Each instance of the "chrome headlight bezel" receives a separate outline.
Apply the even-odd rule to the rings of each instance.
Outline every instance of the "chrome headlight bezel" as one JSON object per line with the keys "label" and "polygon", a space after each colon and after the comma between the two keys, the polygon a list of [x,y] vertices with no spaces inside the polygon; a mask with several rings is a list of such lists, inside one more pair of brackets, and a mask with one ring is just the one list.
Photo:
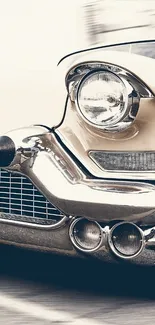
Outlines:
{"label": "chrome headlight bezel", "polygon": [[[127,260],[132,259],[138,256],[143,250],[145,246],[145,240],[144,233],[141,228],[136,225],[135,223],[131,222],[123,221],[125,222],[120,222],[115,224],[109,231],[108,236],[108,243],[110,248],[115,255],[120,258],[123,259]],[[125,250],[124,249],[124,253],[120,250],[118,248],[114,241],[113,234],[117,228],[122,227],[123,226],[129,226],[135,228],[140,237],[139,244],[139,249],[131,254],[125,254]],[[122,237],[121,235],[120,238]],[[132,248],[132,243],[131,246]],[[122,247],[123,249],[123,244]],[[116,238],[115,239],[116,241]]]}
{"label": "chrome headlight bezel", "polygon": [[[139,108],[140,98],[146,98],[153,97],[151,92],[147,86],[143,82],[130,72],[118,66],[112,64],[100,62],[85,62],[73,67],[66,76],[66,85],[71,101],[75,103],[75,106],[79,114],[84,121],[89,125],[101,130],[105,132],[117,132],[122,131],[128,128],[133,123],[136,118]],[[114,75],[125,85],[127,93],[128,98],[127,107],[125,112],[116,123],[111,123],[111,125],[98,125],[92,122],[84,116],[79,106],[78,95],[80,87],[84,80],[93,74],[98,72],[106,71]]]}
{"label": "chrome headlight bezel", "polygon": [[[124,79],[120,77],[114,73],[108,70],[94,70],[84,76],[80,81],[76,90],[75,98],[75,102],[76,108],[77,108],[79,113],[87,123],[99,129],[109,132],[109,131],[113,132],[123,130],[127,128],[135,119],[138,112],[140,98],[138,94],[130,84]],[[91,122],[84,114],[80,106],[79,99],[79,95],[80,89],[85,81],[87,79],[93,75],[102,73],[103,72],[108,72],[120,80],[120,84],[121,83],[125,86],[126,90],[126,100],[125,107],[122,114],[116,119],[112,117],[111,120],[113,120],[114,119],[114,123],[113,121],[110,123],[106,123],[106,122],[101,125]],[[135,96],[131,96],[132,92],[135,92]]]}

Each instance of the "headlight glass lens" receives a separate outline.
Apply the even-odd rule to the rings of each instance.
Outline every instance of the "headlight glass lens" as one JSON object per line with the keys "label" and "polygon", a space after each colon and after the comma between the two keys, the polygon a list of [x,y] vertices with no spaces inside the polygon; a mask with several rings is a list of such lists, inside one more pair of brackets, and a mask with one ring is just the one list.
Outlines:
{"label": "headlight glass lens", "polygon": [[91,123],[99,127],[106,127],[114,125],[119,121],[120,121],[126,112],[127,108],[128,100],[128,96],[125,84],[118,76],[113,73],[109,71],[96,71],[84,77],[79,86],[77,94],[77,104],[80,111],[84,117]]}

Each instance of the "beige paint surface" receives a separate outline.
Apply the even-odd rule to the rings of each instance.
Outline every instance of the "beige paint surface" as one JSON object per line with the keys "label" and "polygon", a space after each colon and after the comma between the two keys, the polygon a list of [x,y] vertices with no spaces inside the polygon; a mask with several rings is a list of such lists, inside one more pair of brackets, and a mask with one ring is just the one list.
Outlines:
{"label": "beige paint surface", "polygon": [[57,70],[56,65],[60,58],[67,53],[83,46],[85,42],[84,37],[79,36],[80,30],[83,30],[82,19],[82,6],[83,1],[61,0],[0,0],[0,134],[10,129],[36,123],[46,124],[50,126],[60,121],[64,107],[58,107],[58,98],[60,98],[59,85],[56,79]]}
{"label": "beige paint surface", "polygon": [[[122,151],[155,151],[154,137],[155,139],[155,98],[145,98],[140,100],[140,105],[138,113],[134,123],[125,131],[117,133],[106,133],[99,129],[86,123],[79,113],[74,102],[69,101],[64,121],[57,131],[62,140],[66,145],[88,170],[92,175],[99,177],[105,176],[103,170],[98,167],[88,156],[88,152],[92,150]],[[106,62],[118,65],[136,74],[136,76],[144,81],[154,93],[155,89],[154,77],[155,71],[155,60],[153,59],[138,55],[116,51],[106,51],[100,50],[96,52],[95,51],[81,56],[75,57],[75,62],[71,57],[71,66],[78,66],[82,62],[92,62],[90,61],[99,62]],[[69,63],[69,59],[64,62],[65,71],[67,62]],[[106,173],[106,177],[113,177],[113,173],[112,175]],[[140,176],[134,175],[135,178]],[[123,177],[122,172],[120,177]]]}
{"label": "beige paint surface", "polygon": [[[0,0],[0,134],[14,128],[36,123],[43,124],[50,126],[58,124],[62,116],[64,107],[64,100],[60,86],[60,81],[57,77],[57,69],[56,64],[63,55],[89,46],[87,36],[87,30],[85,13],[83,5],[94,2],[89,0]],[[109,10],[109,20],[113,13]],[[115,39],[117,42],[117,35]],[[106,41],[104,39],[99,41]]]}

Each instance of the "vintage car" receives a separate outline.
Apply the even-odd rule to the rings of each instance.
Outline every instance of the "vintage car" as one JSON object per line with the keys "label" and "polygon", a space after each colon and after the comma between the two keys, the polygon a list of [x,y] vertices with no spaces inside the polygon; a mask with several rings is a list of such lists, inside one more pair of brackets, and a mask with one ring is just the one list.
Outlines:
{"label": "vintage car", "polygon": [[[39,250],[50,251],[56,253],[118,262],[125,261],[141,264],[154,264],[155,256],[154,250],[155,242],[155,112],[155,40],[149,40],[91,48],[68,55],[60,60],[57,67],[57,75],[59,87],[57,91],[58,105],[52,109],[48,125],[34,125],[12,130],[0,136],[0,242]],[[59,123],[52,125],[52,116],[57,111],[61,111]]]}

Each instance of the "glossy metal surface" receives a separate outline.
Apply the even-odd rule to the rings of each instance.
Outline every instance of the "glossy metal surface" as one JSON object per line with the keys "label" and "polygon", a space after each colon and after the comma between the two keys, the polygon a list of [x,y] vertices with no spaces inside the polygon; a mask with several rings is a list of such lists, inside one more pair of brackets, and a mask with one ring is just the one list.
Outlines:
{"label": "glossy metal surface", "polygon": [[110,71],[110,72],[115,74],[132,84],[136,92],[139,93],[140,97],[150,98],[155,96],[151,89],[142,80],[137,77],[135,73],[131,72],[126,69],[112,63],[108,63],[103,60],[104,56],[103,56],[102,60],[95,61],[93,57],[93,59],[85,62],[85,56],[82,57],[83,62],[79,62],[78,64],[74,64],[72,68],[67,72],[65,80],[66,86],[72,100],[74,99],[74,94],[80,80],[89,73],[95,71]]}
{"label": "glossy metal surface", "polygon": [[[153,76],[155,69],[155,63],[154,59],[141,55],[134,54],[129,52],[121,51],[121,48],[113,49],[109,48],[105,50],[103,46],[102,48],[89,50],[87,53],[83,52],[79,53],[67,58],[61,63],[60,68],[61,72],[65,78],[66,74],[72,69],[76,66],[80,66],[84,63],[86,64],[96,62],[104,63],[110,65],[114,65],[126,71],[142,81],[145,86],[147,91],[150,90],[151,93],[155,94],[155,85]],[[143,68],[147,65],[147,69]]]}
{"label": "glossy metal surface", "polygon": [[[24,128],[16,130],[15,130],[11,133],[15,144],[16,150],[15,162],[11,163],[17,165],[13,169],[19,172],[20,166],[19,168],[20,163],[23,163],[26,159],[30,158],[30,160],[33,159],[34,155],[37,153],[38,149],[33,147],[34,142],[36,139],[35,140],[35,135],[47,133],[47,129],[46,127],[36,126],[28,127]],[[6,214],[4,218],[3,215],[0,211],[0,221],[5,223],[10,224],[22,225],[23,227],[27,226],[28,227],[40,229],[56,229],[65,225],[66,221],[68,221],[68,217],[64,216],[62,216],[62,218],[56,222],[52,224],[29,222],[27,219],[27,221],[23,218],[20,220],[19,216],[14,213],[14,217],[13,218],[8,216],[8,219],[6,219]],[[33,137],[32,143],[30,139],[32,134],[34,138]],[[10,183],[9,188],[11,190],[11,185]],[[23,155],[23,150],[25,150],[25,152]],[[22,205],[22,201],[21,199],[21,203]],[[11,202],[10,199],[9,202]],[[2,189],[1,192],[2,194]],[[10,212],[11,214],[11,209]]]}
{"label": "glossy metal surface", "polygon": [[34,186],[30,180],[24,177],[19,174],[6,171],[7,170],[0,169],[0,218],[3,218],[16,221],[22,221],[35,224],[47,225],[59,223],[59,221],[65,216],[61,212],[54,207]]}
{"label": "glossy metal surface", "polygon": [[[5,244],[23,247],[29,249],[37,250],[42,251],[49,251],[54,253],[68,256],[72,256],[85,258],[90,257],[101,260],[102,261],[121,262],[122,257],[118,258],[111,250],[108,244],[108,239],[105,235],[101,246],[97,251],[88,253],[82,252],[74,247],[69,237],[69,228],[71,223],[71,219],[62,227],[58,229],[45,229],[31,228],[25,224],[12,224],[8,223],[4,220],[5,221],[1,221],[0,234],[0,243]],[[154,265],[155,253],[155,228],[153,227],[146,230],[141,228],[144,238],[144,244],[143,249],[140,254],[127,260],[133,264],[148,265]],[[109,226],[104,226],[102,230],[107,236],[110,230]]]}
{"label": "glossy metal surface", "polygon": [[[120,220],[133,221],[142,220],[147,216],[155,214],[155,186],[146,183],[115,181],[109,181],[101,179],[95,179],[89,178],[73,160],[60,144],[57,139],[54,133],[42,133],[40,128],[40,135],[31,136],[27,135],[21,142],[21,129],[6,134],[16,141],[15,145],[17,149],[15,157],[12,163],[7,170],[17,171],[28,177],[32,182],[44,195],[44,196],[66,216],[77,216],[86,217],[92,220],[101,221]],[[23,134],[25,135],[26,130],[23,130]],[[36,134],[35,126],[34,128],[34,134]]]}
{"label": "glossy metal surface", "polygon": [[[145,260],[147,257],[147,264],[152,264],[152,261],[150,257],[150,252],[152,255],[155,248],[155,227],[149,228],[151,227],[141,227],[134,223],[128,222],[123,222],[117,223],[113,226],[111,228],[108,224],[103,226],[98,224],[99,227],[102,235],[101,238],[100,244],[94,249],[90,250],[83,249],[77,245],[77,244],[73,238],[73,229],[75,224],[80,220],[83,220],[81,218],[77,219],[73,220],[72,218],[69,232],[70,238],[74,246],[80,253],[80,251],[84,253],[89,254],[104,261],[106,261],[108,253],[109,257],[114,259],[117,258],[126,260],[130,260],[136,263],[139,262],[137,263],[143,264],[143,256],[145,256]],[[118,251],[115,247],[112,240],[112,235],[113,231],[118,227],[123,226],[125,225],[127,227],[131,227],[129,226],[135,227],[136,231],[138,231],[139,235],[139,249],[133,254],[126,255],[118,252]],[[133,250],[132,245],[132,239],[131,242],[131,251]],[[146,261],[144,261],[145,265]],[[89,223],[88,219],[87,222]],[[123,237],[123,232],[122,235]]]}
{"label": "glossy metal surface", "polygon": [[[129,71],[122,68],[116,65],[104,62],[98,61],[89,61],[87,62],[77,64],[79,65],[74,65],[69,71],[66,76],[66,85],[71,101],[74,102],[79,113],[85,120],[90,125],[108,132],[113,132],[122,131],[129,127],[134,121],[138,112],[139,107],[139,103],[140,97],[147,98],[153,98],[154,95],[147,85],[134,74]],[[126,112],[120,120],[115,124],[109,127],[96,125],[92,123],[82,115],[79,107],[78,98],[79,88],[81,84],[90,73],[97,72],[102,72],[107,71],[119,77],[124,84],[126,88],[128,100],[126,104],[127,105]]]}
{"label": "glossy metal surface", "polygon": [[[69,230],[69,235],[72,242],[75,247],[82,252],[91,253],[97,251],[102,245],[103,247],[103,243],[105,240],[105,234],[102,229],[100,225],[96,222],[91,222],[85,219],[81,218],[76,218],[71,224]],[[81,228],[77,225],[81,223],[84,223]]]}
{"label": "glossy metal surface", "polygon": [[0,215],[0,222],[7,224],[26,227],[34,229],[40,229],[54,230],[60,228],[64,226],[68,220],[69,219],[65,216],[59,221],[55,223],[49,225],[37,223],[28,222],[24,220],[22,220],[22,217],[20,222],[19,218],[14,217],[14,219],[5,218],[5,220],[1,214]]}
{"label": "glossy metal surface", "polygon": [[[134,80],[131,81],[140,80],[138,92],[143,96],[147,95],[152,96],[155,90],[154,83],[154,78],[155,60],[141,55],[137,55],[123,51],[118,47],[112,50],[101,48],[97,50],[91,50],[86,53],[79,53],[67,58],[61,63],[60,68],[65,78],[67,72],[66,85],[71,98],[68,102],[65,117],[62,124],[55,130],[66,146],[79,160],[94,177],[100,177],[122,179],[155,179],[155,174],[150,172],[147,176],[145,172],[138,173],[134,172],[131,174],[125,172],[121,174],[117,173],[106,172],[93,162],[88,155],[88,152],[92,150],[101,151],[154,151],[155,149],[154,139],[155,135],[155,98],[141,98],[138,113],[134,122],[128,129],[118,133],[107,133],[94,127],[93,125],[89,125],[78,113],[73,100],[75,96],[73,89],[76,91],[76,86],[81,77],[90,71],[89,63],[93,69],[98,61],[99,68],[102,64],[109,68],[115,67],[119,73],[131,78],[134,76]],[[142,88],[143,89],[145,94],[142,95]],[[150,94],[146,93],[150,88]],[[145,65],[148,69],[143,69]]]}
{"label": "glossy metal surface", "polygon": [[[113,226],[110,230],[107,237],[108,237],[108,243],[110,248],[115,255],[121,258],[128,259],[134,258],[140,254],[144,248],[145,244],[145,237],[143,231],[136,225],[132,223],[122,222],[124,223],[118,223]],[[138,237],[137,241],[138,247],[134,253],[134,244],[132,236],[134,235],[126,232],[129,230],[127,229],[131,227],[137,231]],[[115,238],[113,235],[118,227],[119,228],[123,230],[119,233],[119,238]],[[120,246],[120,244],[124,237],[126,237],[126,242],[128,239],[128,249],[124,242],[121,243],[122,247],[117,248],[117,246]],[[119,245],[116,246],[116,240],[118,241],[119,239]],[[130,253],[128,253],[129,247],[130,249]],[[122,229],[124,228],[124,225],[126,229]],[[131,235],[131,240],[130,238]]]}
{"label": "glossy metal surface", "polygon": [[[73,94],[70,95],[71,100],[74,101],[79,113],[84,118],[87,123],[106,132],[117,132],[122,131],[129,127],[134,121],[138,112],[139,106],[140,96],[146,96],[151,97],[151,93],[149,91],[145,93],[145,88],[141,87],[141,91],[143,95],[141,95],[140,91],[137,90],[138,81],[136,85],[132,84],[130,77],[126,78],[125,74],[121,73],[121,74],[117,73],[118,68],[114,66],[110,67],[108,65],[104,64],[94,63],[92,69],[90,64],[89,68],[92,73],[97,70],[98,73],[106,71],[111,72],[115,75],[113,76],[119,76],[120,81],[124,86],[126,90],[126,95],[127,99],[125,100],[125,104],[126,108],[124,114],[120,116],[119,120],[115,123],[104,125],[103,126],[93,123],[85,117],[80,108],[79,102],[78,98],[80,89],[82,87],[82,83],[86,79],[90,72],[86,72],[86,76],[85,74],[82,79],[79,76],[79,81],[78,83],[76,79],[75,85],[73,80],[71,78],[71,84],[73,88],[72,90]],[[78,71],[78,67],[75,67],[75,70]],[[74,96],[74,92],[75,94],[75,99]]]}
{"label": "glossy metal surface", "polygon": [[133,125],[123,132],[112,134],[101,131],[89,125],[80,117],[72,103],[68,101],[68,105],[65,118],[62,124],[56,131],[62,141],[72,152],[93,176],[101,178],[132,179],[151,180],[155,180],[155,174],[151,172],[147,173],[142,171],[139,173],[133,171],[132,174],[123,172],[121,173],[106,172],[94,163],[88,155],[88,151],[126,151],[155,151],[155,145],[154,141],[155,133],[155,99],[145,99],[140,99],[140,108],[136,119]]}

